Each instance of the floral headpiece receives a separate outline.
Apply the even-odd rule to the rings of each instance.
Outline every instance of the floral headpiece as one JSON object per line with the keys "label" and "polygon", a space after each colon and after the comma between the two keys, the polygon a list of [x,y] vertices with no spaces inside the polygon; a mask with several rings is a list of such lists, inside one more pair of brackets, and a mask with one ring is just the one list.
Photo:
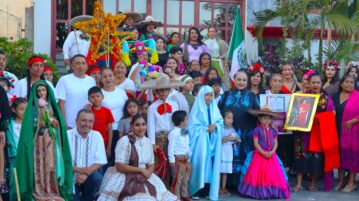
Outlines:
{"label": "floral headpiece", "polygon": [[9,84],[11,89],[14,89],[15,87],[15,80],[11,75],[6,72],[0,72],[0,78],[4,78],[4,79],[8,80]]}
{"label": "floral headpiece", "polygon": [[148,51],[150,59],[149,63],[157,63],[158,61],[158,54],[156,48],[156,44],[154,40],[152,39],[148,39],[150,40],[140,41],[136,41],[133,45],[133,42],[129,42],[125,41],[123,44],[122,48],[122,52],[124,56],[124,62],[127,66],[131,65],[131,62],[129,56],[130,53],[136,53],[140,55],[141,55],[146,51]]}
{"label": "floral headpiece", "polygon": [[332,61],[328,61],[323,64],[323,68],[325,69],[329,66],[334,66],[336,70],[340,69],[339,64],[338,62]]}
{"label": "floral headpiece", "polygon": [[263,76],[265,73],[265,71],[260,64],[255,64],[251,66],[247,69],[247,72],[251,72],[250,73],[254,71],[259,71]]}
{"label": "floral headpiece", "polygon": [[308,80],[310,76],[316,73],[313,69],[311,69],[304,74],[304,79],[307,80]]}

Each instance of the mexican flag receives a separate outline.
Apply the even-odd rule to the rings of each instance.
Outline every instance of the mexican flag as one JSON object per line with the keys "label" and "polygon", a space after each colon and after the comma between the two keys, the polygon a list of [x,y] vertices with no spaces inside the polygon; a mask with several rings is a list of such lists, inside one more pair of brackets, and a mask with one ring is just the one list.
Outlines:
{"label": "mexican flag", "polygon": [[228,60],[232,62],[230,74],[231,79],[233,80],[233,77],[235,74],[240,68],[241,60],[243,60],[244,50],[244,38],[242,28],[240,12],[240,7],[238,6],[236,11],[236,15],[234,25],[230,42],[228,52]]}

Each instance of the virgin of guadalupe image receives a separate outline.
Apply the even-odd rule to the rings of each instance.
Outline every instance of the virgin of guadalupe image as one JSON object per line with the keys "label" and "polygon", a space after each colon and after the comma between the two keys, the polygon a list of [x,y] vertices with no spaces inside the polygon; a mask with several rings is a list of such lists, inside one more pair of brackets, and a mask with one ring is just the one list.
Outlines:
{"label": "virgin of guadalupe image", "polygon": [[[18,177],[19,188],[21,200],[52,201],[56,201],[73,200],[73,179],[71,157],[66,130],[66,125],[61,112],[57,104],[51,89],[44,81],[41,80],[33,84],[31,90],[27,108],[26,108],[21,129],[17,156],[15,164]],[[12,192],[12,196],[16,196],[16,192]]]}

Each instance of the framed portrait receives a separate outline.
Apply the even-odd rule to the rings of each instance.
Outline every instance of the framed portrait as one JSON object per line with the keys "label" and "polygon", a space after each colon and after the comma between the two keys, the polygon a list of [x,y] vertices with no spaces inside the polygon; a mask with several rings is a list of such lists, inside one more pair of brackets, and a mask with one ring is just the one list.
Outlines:
{"label": "framed portrait", "polygon": [[288,109],[291,97],[291,95],[289,94],[261,94],[260,97],[260,108],[262,108],[265,106],[269,106],[273,113],[274,112],[281,114],[282,118],[273,118],[272,126],[274,126],[277,130],[279,135],[293,134],[291,133],[293,132],[285,130],[284,127],[285,123]]}
{"label": "framed portrait", "polygon": [[312,127],[315,114],[320,96],[321,95],[315,94],[307,94],[296,93],[292,94],[287,115],[286,121],[283,129],[290,130],[304,131],[306,132],[310,131]]}

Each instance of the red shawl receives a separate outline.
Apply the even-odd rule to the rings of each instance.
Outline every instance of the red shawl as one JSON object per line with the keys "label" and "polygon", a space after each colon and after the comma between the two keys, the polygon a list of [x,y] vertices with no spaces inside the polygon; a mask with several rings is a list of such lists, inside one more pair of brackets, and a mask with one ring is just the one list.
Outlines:
{"label": "red shawl", "polygon": [[322,112],[315,115],[315,119],[310,135],[310,139],[309,150],[315,152],[324,152],[324,172],[330,172],[331,170],[339,168],[340,166],[339,144],[335,118],[334,114],[331,110],[327,112]]}

